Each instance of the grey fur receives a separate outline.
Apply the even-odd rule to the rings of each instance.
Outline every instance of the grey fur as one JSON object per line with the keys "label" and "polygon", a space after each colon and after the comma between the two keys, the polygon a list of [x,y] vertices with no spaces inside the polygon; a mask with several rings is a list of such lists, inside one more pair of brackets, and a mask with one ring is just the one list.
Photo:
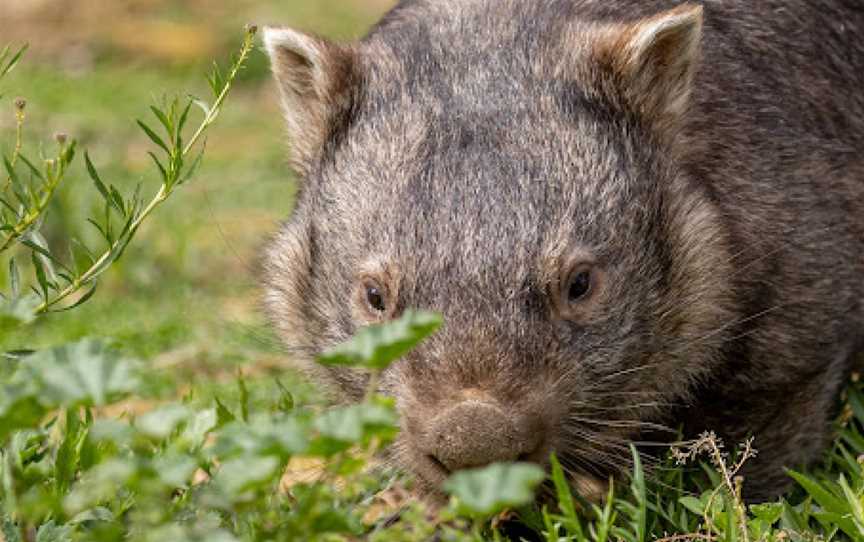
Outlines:
{"label": "grey fur", "polygon": [[[836,396],[864,339],[864,7],[856,0],[812,2],[713,0],[695,7],[668,0],[406,0],[390,13],[360,42],[347,46],[322,45],[304,57],[310,37],[270,29],[267,41],[289,122],[313,110],[288,136],[299,139],[312,128],[317,140],[303,140],[293,164],[305,176],[295,210],[265,251],[268,313],[294,355],[347,397],[359,397],[366,380],[360,373],[314,369],[313,356],[379,318],[364,305],[364,281],[373,280],[384,289],[388,319],[409,306],[439,311],[446,317],[443,330],[386,372],[381,388],[396,397],[404,427],[393,456],[434,487],[451,467],[475,465],[486,450],[491,458],[544,460],[553,448],[573,473],[599,476],[626,464],[626,441],[668,440],[682,423],[689,435],[712,428],[733,443],[753,434],[760,455],[748,465],[745,486],[750,496],[773,495],[787,484],[782,468],[812,462],[826,445]],[[598,284],[589,301],[561,309],[558,284],[573,261],[593,264]]]}

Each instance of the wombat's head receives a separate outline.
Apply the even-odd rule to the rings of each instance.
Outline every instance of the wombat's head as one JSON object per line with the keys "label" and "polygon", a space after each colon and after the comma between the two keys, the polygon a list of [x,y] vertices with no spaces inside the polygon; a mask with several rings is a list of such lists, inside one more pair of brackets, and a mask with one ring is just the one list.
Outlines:
{"label": "wombat's head", "polygon": [[[686,118],[701,37],[701,9],[687,6],[628,24],[589,23],[569,17],[561,2],[477,2],[412,2],[394,11],[362,42],[343,46],[286,29],[267,29],[265,40],[282,98],[294,166],[303,179],[294,214],[272,241],[266,254],[267,303],[272,318],[294,356],[307,360],[368,324],[395,318],[408,307],[439,311],[446,322],[441,331],[385,373],[381,389],[396,398],[403,425],[394,456],[433,486],[452,470],[509,460],[545,462],[553,449],[570,469],[590,475],[626,463],[627,441],[656,426],[711,364],[719,345],[726,306],[729,257],[715,211],[697,184],[679,172]],[[359,397],[367,380],[361,373],[320,370],[346,397]],[[498,21],[489,13],[508,12]]]}

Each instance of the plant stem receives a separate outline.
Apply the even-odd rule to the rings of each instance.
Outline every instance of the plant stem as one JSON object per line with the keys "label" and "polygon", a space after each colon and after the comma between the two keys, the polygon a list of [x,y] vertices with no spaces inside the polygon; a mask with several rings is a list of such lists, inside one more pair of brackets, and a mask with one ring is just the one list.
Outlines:
{"label": "plant stem", "polygon": [[[10,165],[14,167],[21,152],[23,144],[23,125],[25,117],[24,108],[16,105],[16,110],[15,114],[16,122],[16,141],[10,161]],[[11,174],[8,175],[3,187],[2,192],[5,193],[11,185],[12,178]]]}
{"label": "plant stem", "polygon": [[[102,273],[118,251],[129,242],[145,219],[162,203],[168,198],[173,191],[175,182],[182,172],[177,170],[172,173],[170,178],[165,179],[159,190],[149,203],[137,214],[130,224],[126,233],[115,240],[89,268],[71,282],[51,299],[46,299],[34,310],[38,314],[42,314],[47,312],[54,306],[94,280]],[[181,152],[181,159],[189,154],[209,126],[215,121],[239,71],[245,63],[254,46],[254,29],[248,29],[246,33],[240,53],[233,65],[221,90],[198,127],[186,145]]]}
{"label": "plant stem", "polygon": [[47,312],[50,308],[80,289],[100,274],[100,269],[113,255],[123,242],[133,236],[141,224],[152,212],[161,203],[167,199],[168,193],[163,185],[151,201],[140,213],[131,224],[127,235],[114,241],[102,255],[83,273],[75,279],[52,299],[43,301],[35,310],[38,315]]}
{"label": "plant stem", "polygon": [[59,174],[56,178],[48,182],[44,187],[43,196],[35,208],[30,210],[7,234],[0,248],[0,253],[4,252],[10,248],[12,244],[32,226],[40,217],[47,207],[63,176]]}
{"label": "plant stem", "polygon": [[221,91],[207,113],[196,131],[183,149],[182,155],[185,156],[189,153],[205,130],[218,117],[221,107],[229,92],[233,82],[248,57],[254,45],[254,30],[247,30],[239,57],[232,67],[227,80]]}

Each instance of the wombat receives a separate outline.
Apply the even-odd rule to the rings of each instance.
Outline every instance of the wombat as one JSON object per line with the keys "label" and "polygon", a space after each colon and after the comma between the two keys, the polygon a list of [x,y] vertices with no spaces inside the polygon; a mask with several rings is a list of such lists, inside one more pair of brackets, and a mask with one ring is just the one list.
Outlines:
{"label": "wombat", "polygon": [[[732,445],[752,436],[759,453],[745,468],[745,490],[750,498],[773,496],[788,484],[783,470],[817,460],[828,440],[838,396],[864,343],[864,12],[861,1],[715,0],[699,4],[660,0],[409,0],[399,3],[362,40],[344,45],[285,28],[267,28],[265,38],[287,123],[292,167],[302,179],[293,213],[265,250],[266,307],[289,350],[312,368],[314,356],[367,325],[392,319],[410,307],[438,311],[446,323],[438,333],[381,375],[380,390],[396,399],[402,428],[392,456],[431,489],[454,471],[498,461],[531,461],[545,466],[553,450],[573,478],[604,478],[628,465],[629,445],[663,444],[710,428]],[[360,398],[368,378],[360,372],[312,369],[346,398]]]}

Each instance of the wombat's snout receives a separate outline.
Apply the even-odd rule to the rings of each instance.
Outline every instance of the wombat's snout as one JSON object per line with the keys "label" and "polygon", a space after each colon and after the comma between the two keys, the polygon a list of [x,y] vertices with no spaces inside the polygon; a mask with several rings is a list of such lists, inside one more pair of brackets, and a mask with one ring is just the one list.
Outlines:
{"label": "wombat's snout", "polygon": [[435,416],[429,425],[422,451],[429,460],[447,473],[462,469],[482,466],[496,462],[523,461],[542,461],[542,449],[543,436],[538,422],[531,417],[513,412],[505,412],[504,408],[492,401],[469,399],[458,403]]}

